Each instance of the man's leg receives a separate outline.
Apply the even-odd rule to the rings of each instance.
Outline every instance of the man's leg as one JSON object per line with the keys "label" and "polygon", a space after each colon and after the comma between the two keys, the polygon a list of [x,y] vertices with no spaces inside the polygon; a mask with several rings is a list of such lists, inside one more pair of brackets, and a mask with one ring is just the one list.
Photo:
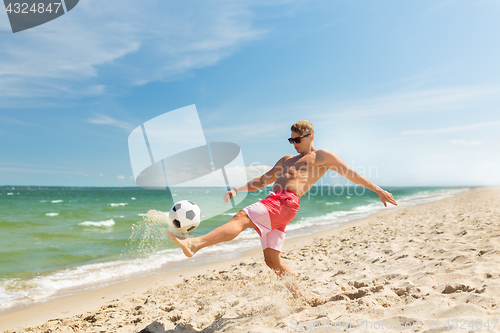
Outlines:
{"label": "man's leg", "polygon": [[248,228],[256,228],[255,224],[251,221],[246,212],[242,210],[235,215],[230,221],[206,234],[202,236],[194,238],[186,238],[177,236],[171,232],[167,232],[168,237],[179,245],[183,250],[184,254],[188,257],[191,257],[200,249],[208,246],[232,240],[244,230]]}
{"label": "man's leg", "polygon": [[[280,279],[284,279],[285,285],[295,298],[303,295],[297,282],[296,281],[295,274],[287,264],[281,259],[280,255],[280,251],[271,248],[267,248],[263,251],[264,253],[265,261],[268,266],[273,269]],[[286,281],[288,276],[292,281]]]}

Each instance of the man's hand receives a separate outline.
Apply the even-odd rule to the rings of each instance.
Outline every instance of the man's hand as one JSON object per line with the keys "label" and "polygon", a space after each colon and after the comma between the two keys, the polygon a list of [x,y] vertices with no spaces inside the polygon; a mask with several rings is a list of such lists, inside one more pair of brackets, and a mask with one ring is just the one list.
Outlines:
{"label": "man's hand", "polygon": [[225,193],[224,198],[224,203],[228,203],[230,200],[236,196],[236,191],[233,189],[231,189],[231,190]]}
{"label": "man's hand", "polygon": [[384,190],[382,190],[378,192],[380,199],[384,205],[386,208],[387,206],[387,202],[397,206],[397,204],[392,195],[392,194]]}

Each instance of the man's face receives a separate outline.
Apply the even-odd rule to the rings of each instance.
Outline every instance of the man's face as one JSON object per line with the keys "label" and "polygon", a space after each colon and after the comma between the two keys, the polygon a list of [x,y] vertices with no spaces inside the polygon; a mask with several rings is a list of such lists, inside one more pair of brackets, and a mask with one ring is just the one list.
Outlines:
{"label": "man's face", "polygon": [[[294,147],[298,153],[300,153],[304,151],[309,147],[311,139],[311,134],[310,136],[303,138],[300,139],[300,143],[293,142]],[[301,135],[297,133],[292,131],[291,134],[291,139],[296,138],[304,136],[305,134]]]}

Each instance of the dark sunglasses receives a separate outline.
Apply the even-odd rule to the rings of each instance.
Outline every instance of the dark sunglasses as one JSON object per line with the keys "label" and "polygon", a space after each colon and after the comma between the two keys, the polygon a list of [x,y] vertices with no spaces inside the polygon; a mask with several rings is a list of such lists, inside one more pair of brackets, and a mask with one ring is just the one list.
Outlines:
{"label": "dark sunglasses", "polygon": [[293,144],[294,142],[298,144],[301,142],[301,139],[307,137],[311,135],[312,134],[308,134],[300,137],[293,138],[289,138],[288,140],[290,144]]}

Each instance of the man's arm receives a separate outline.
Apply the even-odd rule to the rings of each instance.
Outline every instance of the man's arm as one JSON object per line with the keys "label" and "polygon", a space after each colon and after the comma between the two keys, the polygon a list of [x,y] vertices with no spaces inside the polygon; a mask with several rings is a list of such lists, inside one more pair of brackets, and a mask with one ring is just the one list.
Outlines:
{"label": "man's arm", "polygon": [[251,180],[247,183],[243,185],[234,188],[227,192],[224,197],[224,202],[227,203],[231,199],[236,196],[237,193],[242,192],[251,192],[256,191],[270,184],[275,182],[281,174],[283,169],[282,165],[284,161],[293,156],[290,155],[286,155],[279,160],[274,166],[274,167],[264,174]]}
{"label": "man's arm", "polygon": [[332,152],[325,151],[325,166],[335,171],[346,178],[350,180],[356,184],[363,186],[368,189],[373,191],[378,194],[381,200],[385,207],[387,207],[386,201],[394,205],[398,205],[397,204],[392,195],[375,184],[352,169],[342,160],[338,156]]}

